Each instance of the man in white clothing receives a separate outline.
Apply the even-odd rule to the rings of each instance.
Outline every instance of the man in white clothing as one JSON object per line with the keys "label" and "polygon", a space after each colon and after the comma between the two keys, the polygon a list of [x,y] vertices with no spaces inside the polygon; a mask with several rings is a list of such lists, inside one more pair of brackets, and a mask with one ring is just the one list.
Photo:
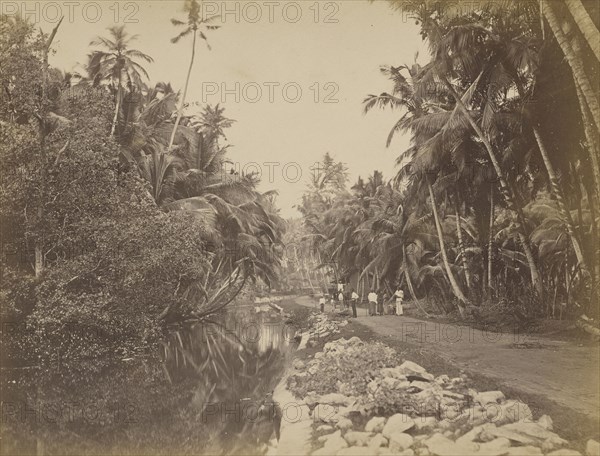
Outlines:
{"label": "man in white clothing", "polygon": [[351,303],[353,315],[354,318],[357,318],[357,315],[356,304],[359,298],[359,296],[354,289],[352,289],[351,294]]}
{"label": "man in white clothing", "polygon": [[396,315],[403,315],[403,309],[402,302],[403,304],[404,293],[402,289],[398,288],[394,294],[396,298]]}
{"label": "man in white clothing", "polygon": [[377,305],[378,296],[374,289],[371,289],[370,293],[368,294],[369,308],[369,315],[372,316],[376,315],[376,311]]}

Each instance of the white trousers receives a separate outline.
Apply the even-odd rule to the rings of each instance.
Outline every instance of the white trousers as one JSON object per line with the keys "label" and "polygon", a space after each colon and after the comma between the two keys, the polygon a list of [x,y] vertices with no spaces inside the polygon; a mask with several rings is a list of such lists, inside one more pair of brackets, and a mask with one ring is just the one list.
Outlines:
{"label": "white trousers", "polygon": [[402,300],[396,300],[396,315],[403,315],[403,313]]}

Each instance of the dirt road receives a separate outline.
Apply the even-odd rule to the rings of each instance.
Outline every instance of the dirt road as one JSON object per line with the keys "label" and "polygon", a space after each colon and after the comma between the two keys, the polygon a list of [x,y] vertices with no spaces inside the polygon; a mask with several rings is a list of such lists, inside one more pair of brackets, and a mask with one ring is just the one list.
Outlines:
{"label": "dirt road", "polygon": [[[518,331],[500,333],[483,331],[466,326],[426,321],[404,316],[389,316],[369,317],[365,315],[363,308],[356,321],[380,336],[380,340],[419,346],[423,351],[432,353],[469,373],[479,374],[497,380],[497,386],[501,391],[504,386],[527,393],[545,396],[550,401],[591,417],[597,417],[600,406],[600,348],[599,344],[580,346],[570,341],[562,341],[543,336],[519,333]],[[314,299],[302,296],[295,301],[302,306],[315,307]]]}

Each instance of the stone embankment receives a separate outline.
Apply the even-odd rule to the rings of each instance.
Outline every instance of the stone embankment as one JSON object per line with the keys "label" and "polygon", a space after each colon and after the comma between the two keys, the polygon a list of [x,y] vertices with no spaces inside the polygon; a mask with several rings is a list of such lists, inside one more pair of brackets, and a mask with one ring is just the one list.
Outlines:
{"label": "stone embankment", "polygon": [[[390,349],[382,344],[367,344],[356,337],[326,343],[322,351],[306,362],[297,358],[273,396],[283,410],[282,432],[279,444],[268,448],[269,455],[304,455],[375,456],[383,455],[422,456],[519,456],[536,455],[559,456],[600,456],[600,443],[590,439],[582,452],[569,448],[569,442],[561,438],[550,417],[545,415],[535,419],[528,405],[518,400],[506,398],[501,391],[476,391],[467,387],[464,377],[451,378],[446,375],[434,376],[416,363],[406,360],[390,366]],[[329,320],[325,315],[315,315],[310,337],[322,337],[337,333],[340,322]],[[340,363],[352,363],[366,366],[361,372],[351,372],[353,384],[331,378],[333,361]],[[320,391],[306,391],[307,385]],[[373,353],[373,360],[363,359]],[[377,363],[389,365],[377,368]],[[299,391],[303,397],[297,398]]]}

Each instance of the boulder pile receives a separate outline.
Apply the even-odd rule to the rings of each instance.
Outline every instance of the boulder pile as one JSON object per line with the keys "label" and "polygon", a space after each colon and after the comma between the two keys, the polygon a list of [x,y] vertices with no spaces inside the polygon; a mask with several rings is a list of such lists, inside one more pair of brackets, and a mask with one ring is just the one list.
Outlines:
{"label": "boulder pile", "polygon": [[[463,377],[451,378],[446,375],[434,376],[421,366],[411,361],[404,361],[396,366],[381,368],[369,373],[372,378],[368,384],[366,396],[357,397],[343,394],[334,383],[329,394],[308,393],[301,403],[310,410],[315,444],[310,454],[315,456],[388,455],[417,456],[518,456],[537,455],[560,456],[582,456],[581,452],[568,448],[568,442],[554,432],[552,420],[547,414],[535,419],[528,405],[520,401],[506,398],[501,391],[476,391],[468,387]],[[323,352],[343,352],[350,346],[364,344],[358,337],[347,340],[343,339],[325,344]],[[319,376],[318,361],[324,356],[318,353],[312,361],[295,365],[303,376]],[[316,321],[318,334],[335,331],[333,323],[318,315]],[[584,455],[597,456],[600,452],[600,443],[589,439]],[[397,412],[380,415],[381,406],[389,397]]]}
{"label": "boulder pile", "polygon": [[347,320],[343,320],[339,321],[330,319],[326,314],[312,314],[309,318],[310,323],[311,321],[310,337],[313,341],[319,339],[323,339],[340,332],[340,328],[344,326],[348,323]]}

